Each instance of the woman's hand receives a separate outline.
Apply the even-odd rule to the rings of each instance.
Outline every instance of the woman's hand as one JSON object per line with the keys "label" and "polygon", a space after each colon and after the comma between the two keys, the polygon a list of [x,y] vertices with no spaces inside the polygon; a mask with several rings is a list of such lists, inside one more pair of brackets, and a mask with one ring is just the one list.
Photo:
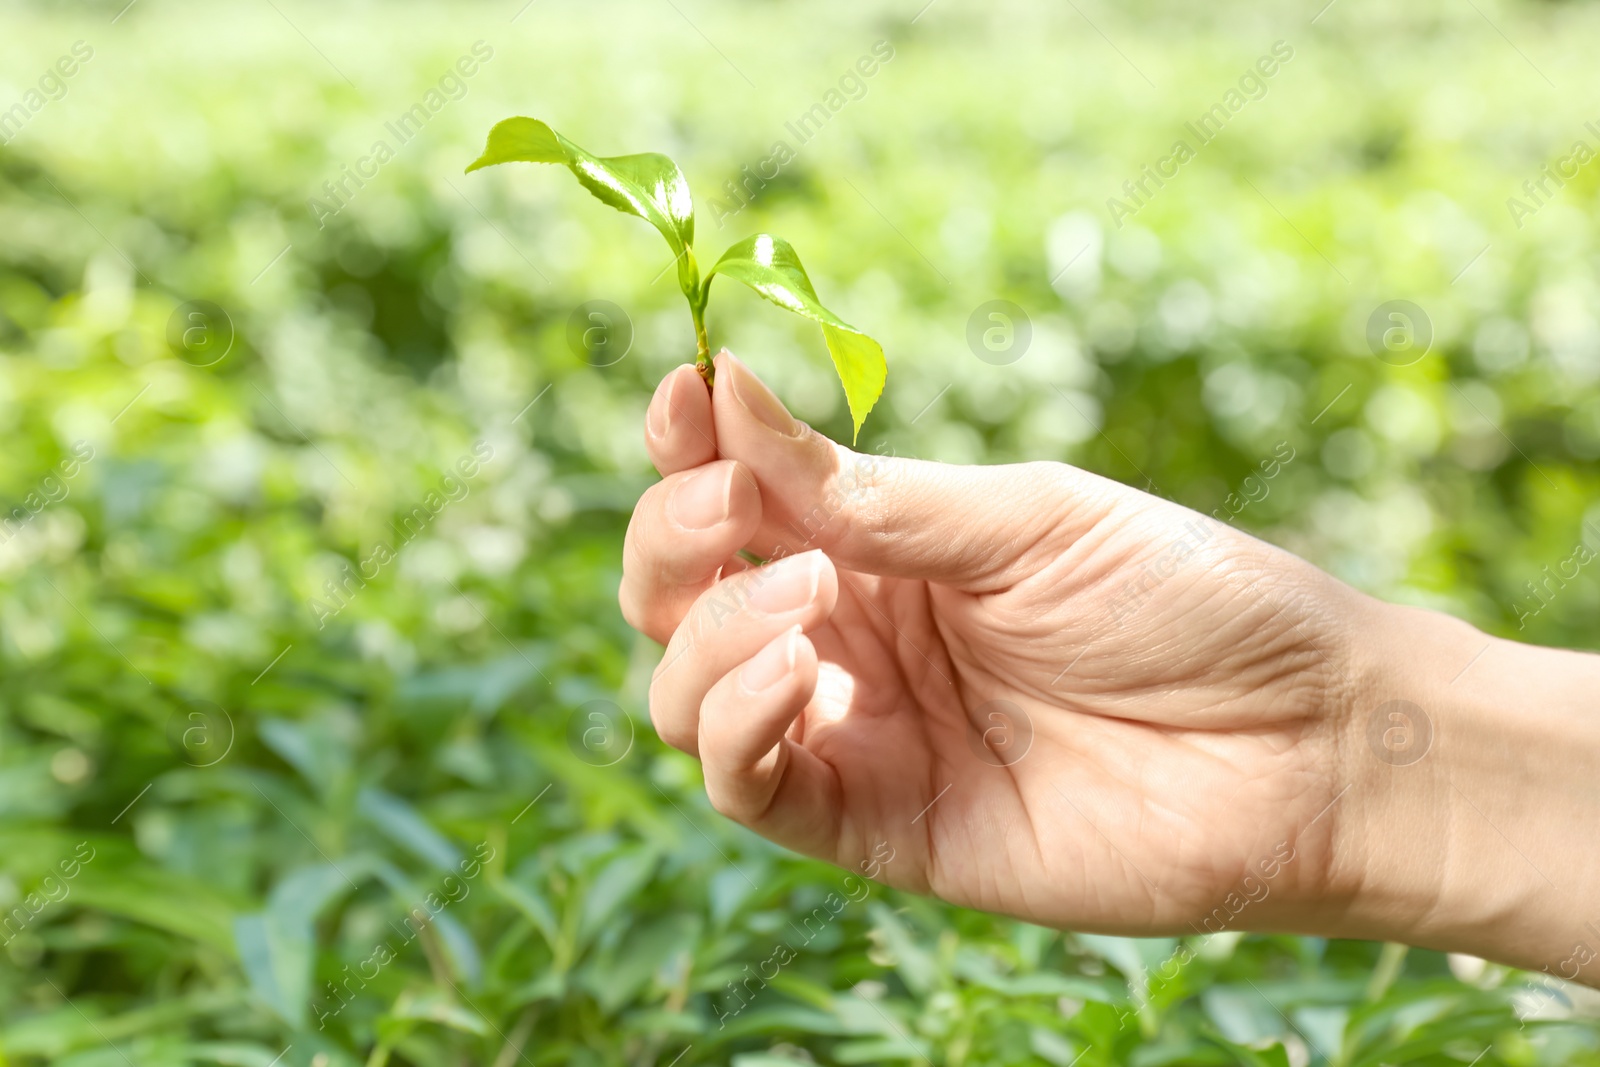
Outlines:
{"label": "woman's hand", "polygon": [[[1372,800],[1406,764],[1371,746],[1369,718],[1395,681],[1382,647],[1401,626],[1396,613],[1286,553],[1184,508],[1059,463],[967,468],[852,453],[797,422],[745,365],[722,353],[712,394],[687,365],[666,377],[649,408],[646,442],[664,480],[641,498],[628,532],[620,600],[629,623],[668,647],[650,689],[650,714],[663,740],[702,759],[709,796],[716,809],[785,846],[853,869],[868,862],[886,883],[1043,924],[1144,935],[1250,927],[1384,936],[1450,887],[1423,878],[1383,893],[1373,887],[1379,864],[1404,863],[1369,843]],[[1425,830],[1437,782],[1400,819]],[[1438,638],[1417,665],[1447,661],[1461,642]],[[771,563],[754,568],[737,555],[742,548]]]}

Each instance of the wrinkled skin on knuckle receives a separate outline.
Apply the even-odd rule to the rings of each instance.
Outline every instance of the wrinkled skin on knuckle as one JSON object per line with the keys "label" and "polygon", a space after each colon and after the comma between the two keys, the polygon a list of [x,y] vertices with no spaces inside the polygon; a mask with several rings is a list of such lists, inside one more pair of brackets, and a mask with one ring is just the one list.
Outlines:
{"label": "wrinkled skin on knuckle", "polygon": [[1313,721],[1326,711],[1331,697],[1342,689],[1343,672],[1339,664],[1341,639],[1323,610],[1323,600],[1314,586],[1319,576],[1306,574],[1296,558],[1246,536],[1229,531],[1235,536],[1222,540],[1203,560],[1220,588],[1226,590],[1231,602],[1225,613],[1234,617],[1215,629],[1219,632],[1248,633],[1250,640],[1230,650],[1232,660],[1241,672],[1249,668],[1262,685],[1271,685],[1279,694],[1280,706]]}
{"label": "wrinkled skin on knuckle", "polygon": [[1015,581],[1036,580],[1030,586],[1041,596],[1058,592],[1057,582],[1068,582],[1072,588],[1101,600],[1110,600],[1117,589],[1112,580],[1134,554],[1135,539],[1122,536],[1122,530],[1150,520],[1131,504],[1132,498],[1084,485],[1082,475],[1067,465],[1051,461],[1035,461],[1007,467],[1007,503],[1016,521],[1005,546],[1012,557],[996,578]]}
{"label": "wrinkled skin on knuckle", "polygon": [[1084,491],[1080,476],[1069,466],[1055,461],[1032,461],[1015,466],[1015,484],[1019,486],[1019,505],[1036,518],[1032,521],[1036,531],[1042,534],[1055,534],[1084,525],[1086,516],[1109,514],[1114,504],[1112,499],[1100,500]]}
{"label": "wrinkled skin on knuckle", "polygon": [[805,547],[832,551],[840,544],[863,530],[874,531],[877,527],[863,526],[864,518],[875,511],[879,513],[878,524],[887,523],[887,518],[881,515],[882,508],[873,509],[871,502],[875,495],[874,468],[867,458],[829,441],[831,461],[817,498],[804,513],[797,516],[796,526],[807,535]]}

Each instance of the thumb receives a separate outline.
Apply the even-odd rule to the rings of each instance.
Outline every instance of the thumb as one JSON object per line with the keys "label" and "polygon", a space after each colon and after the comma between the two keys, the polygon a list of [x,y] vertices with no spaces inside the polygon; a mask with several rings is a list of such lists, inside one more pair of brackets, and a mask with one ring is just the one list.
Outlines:
{"label": "thumb", "polygon": [[1004,588],[1045,566],[1105,514],[1125,487],[1058,463],[1035,463],[985,467],[952,465],[856,452],[835,443],[794,418],[763,381],[725,349],[716,357],[716,382],[712,402],[718,448],[723,457],[741,460],[754,475],[761,495],[762,523],[751,549],[767,557],[821,548],[839,567],[871,574],[928,580],[978,593]]}

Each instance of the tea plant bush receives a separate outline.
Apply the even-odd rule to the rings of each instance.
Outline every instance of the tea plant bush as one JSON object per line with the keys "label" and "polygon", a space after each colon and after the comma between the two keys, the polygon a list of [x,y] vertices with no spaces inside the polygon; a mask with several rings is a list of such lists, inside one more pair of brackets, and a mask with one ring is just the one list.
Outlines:
{"label": "tea plant bush", "polygon": [[[459,174],[497,117],[537,112],[605,154],[653,147],[682,164],[718,246],[766,229],[791,237],[832,308],[881,339],[894,372],[859,447],[961,462],[1051,458],[1080,464],[1241,524],[1380,596],[1443,608],[1503,635],[1593,649],[1600,587],[1591,568],[1536,601],[1525,585],[1573,558],[1600,501],[1600,417],[1594,176],[1587,168],[1515,220],[1505,202],[1582,137],[1593,8],[1574,4],[1257,6],[891,5],[561,3],[322,7],[277,4],[12,5],[0,49],[5,104],[25,102],[0,154],[0,488],[16,527],[0,548],[0,910],[11,917],[0,972],[0,1060],[9,1064],[737,1064],[1600,1063],[1593,998],[1434,953],[1280,935],[1138,940],[1049,931],[858,884],[766,845],[708,810],[693,762],[653,739],[642,699],[658,650],[625,628],[614,602],[626,516],[651,475],[640,438],[650,388],[695,345],[670,285],[636,265],[666,262],[655,234],[589,204],[574,183]],[[810,421],[842,440],[852,426],[815,334],[736,294],[712,310],[713,328]],[[1244,84],[1248,102],[1205,144],[1185,127]],[[26,94],[80,41],[93,53],[32,109]],[[1269,77],[1240,81],[1281,41],[1293,54]],[[610,333],[577,345],[602,299]],[[1176,174],[1130,199],[1146,165]]]}

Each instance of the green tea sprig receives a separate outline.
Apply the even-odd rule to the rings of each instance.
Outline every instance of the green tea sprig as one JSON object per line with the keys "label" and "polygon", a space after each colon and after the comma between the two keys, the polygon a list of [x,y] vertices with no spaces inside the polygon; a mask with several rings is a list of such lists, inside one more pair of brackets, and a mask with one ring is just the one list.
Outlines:
{"label": "green tea sprig", "polygon": [[733,244],[702,277],[693,248],[694,226],[693,205],[688,182],[674,161],[656,152],[602,158],[590,154],[537,119],[516,116],[494,125],[482,155],[465,169],[468,173],[488,166],[512,162],[564,164],[593,196],[615,209],[645,219],[662,234],[674,254],[679,287],[689,304],[697,342],[696,367],[709,386],[715,381],[705,317],[712,279],[719,273],[744,283],[769,301],[818,323],[845,393],[856,435],[883,391],[887,368],[882,348],[873,338],[840,319],[821,303],[793,247],[784,238],[759,233]]}

